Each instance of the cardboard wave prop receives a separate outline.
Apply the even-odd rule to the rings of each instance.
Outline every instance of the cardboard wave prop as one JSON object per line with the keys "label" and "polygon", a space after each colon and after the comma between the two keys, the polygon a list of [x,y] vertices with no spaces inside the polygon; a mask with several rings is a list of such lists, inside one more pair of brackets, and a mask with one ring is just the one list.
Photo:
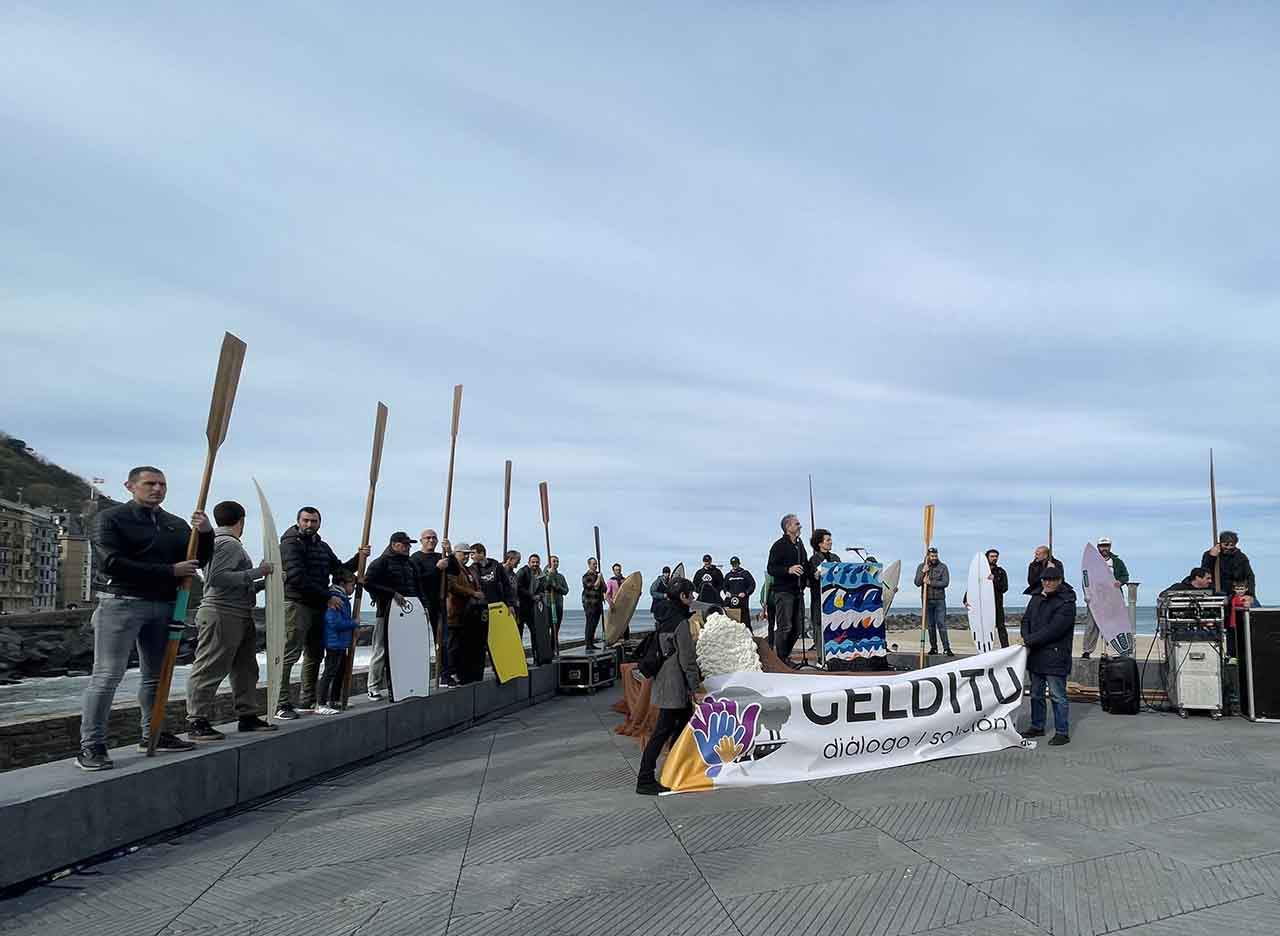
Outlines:
{"label": "cardboard wave prop", "polygon": [[851,662],[858,659],[867,659],[886,656],[884,589],[880,576],[883,567],[878,563],[825,563],[820,568],[820,578],[823,657],[829,667],[833,661]]}

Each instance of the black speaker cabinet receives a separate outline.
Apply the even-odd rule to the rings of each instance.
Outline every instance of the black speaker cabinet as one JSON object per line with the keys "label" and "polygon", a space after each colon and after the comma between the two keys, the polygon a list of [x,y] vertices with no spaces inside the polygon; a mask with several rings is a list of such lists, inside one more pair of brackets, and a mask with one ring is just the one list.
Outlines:
{"label": "black speaker cabinet", "polygon": [[1240,663],[1241,705],[1244,715],[1251,720],[1280,722],[1280,609],[1253,609],[1245,614]]}

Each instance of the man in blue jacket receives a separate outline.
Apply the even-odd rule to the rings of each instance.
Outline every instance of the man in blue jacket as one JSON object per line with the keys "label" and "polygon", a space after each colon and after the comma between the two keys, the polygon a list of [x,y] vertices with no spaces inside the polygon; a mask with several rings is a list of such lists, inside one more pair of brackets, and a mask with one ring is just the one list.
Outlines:
{"label": "man in blue jacket", "polygon": [[1057,746],[1069,743],[1069,710],[1066,692],[1066,682],[1072,666],[1072,648],[1076,615],[1076,593],[1063,579],[1062,569],[1050,563],[1041,572],[1041,592],[1031,597],[1021,623],[1021,640],[1028,651],[1027,668],[1030,679],[1031,705],[1031,727],[1023,736],[1032,738],[1045,736],[1046,710],[1044,695],[1047,686],[1052,704],[1056,734],[1048,743]]}

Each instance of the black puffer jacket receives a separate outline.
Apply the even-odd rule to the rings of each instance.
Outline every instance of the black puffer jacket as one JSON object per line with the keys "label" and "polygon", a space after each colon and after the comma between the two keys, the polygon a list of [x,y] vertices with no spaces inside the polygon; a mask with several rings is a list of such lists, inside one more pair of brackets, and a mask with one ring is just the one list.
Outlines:
{"label": "black puffer jacket", "polygon": [[420,591],[418,570],[410,556],[398,554],[389,545],[384,552],[367,567],[364,586],[374,600],[378,617],[387,617],[395,594],[406,598],[418,596]]}
{"label": "black puffer jacket", "polygon": [[1051,595],[1037,594],[1031,598],[1024,613],[1021,626],[1022,642],[1028,651],[1027,671],[1043,675],[1069,675],[1072,667],[1072,653],[1077,601],[1075,591],[1065,582]]}
{"label": "black puffer jacket", "polygon": [[316,534],[304,535],[295,524],[287,529],[281,538],[281,557],[284,568],[284,591],[286,599],[293,600],[315,608],[322,608],[327,605],[329,598],[330,577],[342,567],[352,572],[357,568],[358,554],[345,563],[340,561],[329,546]]}
{"label": "black puffer jacket", "polygon": [[1244,581],[1248,582],[1248,593],[1256,598],[1256,578],[1247,555],[1238,548],[1231,552],[1222,551],[1219,557],[1214,557],[1208,550],[1202,555],[1201,566],[1213,573],[1216,563],[1220,563],[1221,594],[1231,594],[1233,582]]}

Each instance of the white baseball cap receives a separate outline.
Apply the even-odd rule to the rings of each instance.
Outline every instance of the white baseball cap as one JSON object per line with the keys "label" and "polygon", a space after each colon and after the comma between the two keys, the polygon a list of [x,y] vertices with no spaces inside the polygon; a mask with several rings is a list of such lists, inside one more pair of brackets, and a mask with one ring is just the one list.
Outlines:
{"label": "white baseball cap", "polygon": [[1112,545],[1112,540],[1108,537],[1100,537],[1097,541],[1096,545],[1100,546],[1103,545]]}

